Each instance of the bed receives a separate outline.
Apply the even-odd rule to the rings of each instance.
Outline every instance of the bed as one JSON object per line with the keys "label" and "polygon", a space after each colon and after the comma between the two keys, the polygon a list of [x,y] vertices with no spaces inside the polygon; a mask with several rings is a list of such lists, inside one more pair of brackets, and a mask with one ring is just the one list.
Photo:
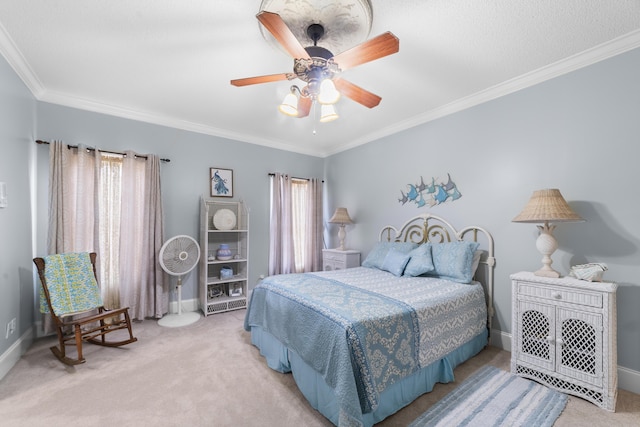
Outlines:
{"label": "bed", "polygon": [[443,218],[429,214],[421,214],[404,223],[400,228],[386,226],[381,230],[376,244],[360,267],[312,273],[277,275],[266,278],[253,290],[243,326],[251,333],[251,341],[265,358],[269,367],[283,373],[292,373],[298,387],[311,405],[337,426],[372,426],[431,390],[435,384],[454,381],[453,369],[482,350],[488,343],[493,313],[493,268],[495,263],[492,235],[481,227],[469,226],[458,230]]}

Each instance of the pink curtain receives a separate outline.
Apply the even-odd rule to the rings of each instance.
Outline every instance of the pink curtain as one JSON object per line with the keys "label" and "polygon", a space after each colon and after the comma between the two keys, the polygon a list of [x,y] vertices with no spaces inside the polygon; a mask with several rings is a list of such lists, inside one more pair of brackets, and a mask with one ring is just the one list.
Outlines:
{"label": "pink curtain", "polygon": [[307,193],[307,217],[305,234],[306,236],[306,245],[304,267],[304,271],[322,271],[323,227],[323,208],[322,201],[323,197],[322,193],[323,185],[320,179],[313,178],[309,179]]}
{"label": "pink curtain", "polygon": [[76,149],[69,149],[65,143],[53,142],[50,149],[49,221],[48,244],[49,253],[92,251],[97,253],[97,268],[105,305],[109,309],[128,305],[132,318],[141,320],[147,317],[160,317],[168,311],[169,290],[158,261],[158,254],[163,241],[163,215],[160,186],[160,159],[155,155],[138,156],[132,152],[127,152],[125,156],[112,156],[81,146]]}
{"label": "pink curtain", "polygon": [[322,269],[322,181],[317,179],[297,179],[284,174],[275,173],[271,181],[270,247],[269,258],[269,275],[316,271]]}
{"label": "pink curtain", "polygon": [[97,242],[95,237],[97,201],[94,196],[97,184],[98,164],[94,151],[89,151],[82,145],[76,149],[70,148],[61,142],[55,141],[50,146],[49,200],[48,252],[52,254],[70,252],[95,251]]}
{"label": "pink curtain", "polygon": [[291,177],[279,173],[275,173],[271,181],[271,201],[270,226],[269,275],[293,273],[295,268],[293,232],[292,205],[291,198],[292,188]]}
{"label": "pink curtain", "polygon": [[127,152],[123,160],[122,217],[129,219],[122,222],[120,232],[120,288],[122,305],[130,307],[132,316],[137,319],[148,317],[160,318],[163,314],[168,312],[169,299],[168,284],[164,279],[164,275],[160,266],[158,255],[163,243],[163,231],[160,177],[160,159],[154,155],[146,155],[147,159],[140,158],[131,152]]}

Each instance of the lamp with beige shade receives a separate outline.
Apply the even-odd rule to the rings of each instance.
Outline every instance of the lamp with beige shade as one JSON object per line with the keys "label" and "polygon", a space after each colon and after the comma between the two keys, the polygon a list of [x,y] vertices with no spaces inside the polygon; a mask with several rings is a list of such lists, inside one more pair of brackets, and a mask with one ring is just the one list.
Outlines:
{"label": "lamp with beige shade", "polygon": [[566,222],[581,222],[585,220],[572,210],[567,203],[558,189],[544,189],[535,191],[529,201],[522,211],[512,220],[513,222],[536,223],[543,223],[543,226],[537,225],[540,233],[536,241],[536,246],[538,250],[543,256],[542,261],[543,265],[541,269],[533,273],[538,276],[559,278],[561,274],[551,267],[552,261],[551,256],[558,247],[558,243],[552,233],[556,226],[549,223]]}
{"label": "lamp with beige shade", "polygon": [[342,251],[346,250],[344,243],[346,237],[345,224],[352,224],[353,222],[348,213],[347,209],[343,207],[337,207],[333,215],[328,222],[340,224],[340,228],[338,234],[340,245],[337,249]]}

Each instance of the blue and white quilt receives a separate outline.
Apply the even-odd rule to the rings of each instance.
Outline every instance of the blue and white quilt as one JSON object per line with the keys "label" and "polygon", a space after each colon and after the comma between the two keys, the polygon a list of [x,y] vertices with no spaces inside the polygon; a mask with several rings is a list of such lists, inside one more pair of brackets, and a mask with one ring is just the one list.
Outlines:
{"label": "blue and white quilt", "polygon": [[253,290],[252,297],[245,319],[245,330],[257,326],[273,335],[320,374],[334,391],[340,403],[340,425],[358,425],[362,414],[376,409],[380,393],[390,386],[444,356],[484,331],[487,317],[484,291],[479,283],[463,284],[432,277],[399,277],[378,269],[360,267],[326,272],[280,275],[266,278]]}

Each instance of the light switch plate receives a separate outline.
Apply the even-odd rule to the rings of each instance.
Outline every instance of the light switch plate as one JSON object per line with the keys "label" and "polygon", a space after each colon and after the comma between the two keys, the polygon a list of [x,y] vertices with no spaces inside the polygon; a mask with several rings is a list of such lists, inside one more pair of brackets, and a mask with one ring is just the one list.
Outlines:
{"label": "light switch plate", "polygon": [[0,208],[5,208],[9,205],[8,204],[6,189],[6,183],[4,182],[0,182]]}

